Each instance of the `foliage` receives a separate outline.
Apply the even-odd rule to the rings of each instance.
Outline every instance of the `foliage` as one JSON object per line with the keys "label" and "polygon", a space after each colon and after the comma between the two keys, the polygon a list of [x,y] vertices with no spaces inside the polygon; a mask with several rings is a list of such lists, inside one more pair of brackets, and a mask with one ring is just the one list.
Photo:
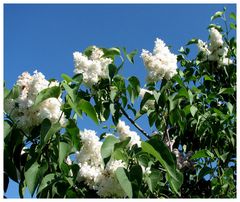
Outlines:
{"label": "foliage", "polygon": [[[125,79],[118,71],[125,66],[127,60],[134,65],[134,57],[137,53],[136,49],[128,54],[126,49],[113,48],[107,49],[103,47],[104,57],[112,58],[113,62],[108,67],[108,77],[100,80],[94,85],[90,87],[84,86],[82,74],[77,74],[72,77],[63,73],[60,85],[43,90],[38,94],[34,106],[49,98],[58,98],[61,93],[64,101],[61,108],[67,119],[66,125],[62,126],[58,123],[53,123],[48,119],[44,119],[41,124],[27,132],[17,127],[18,123],[13,121],[11,114],[5,113],[4,128],[4,192],[8,187],[9,178],[13,180],[19,184],[19,196],[24,198],[24,191],[27,187],[29,192],[39,198],[95,198],[99,197],[96,191],[77,179],[81,166],[75,162],[73,155],[82,148],[82,142],[78,132],[84,128],[78,128],[79,118],[85,114],[97,124],[101,124],[110,119],[116,127],[119,119],[124,116],[148,139],[139,146],[135,145],[128,147],[131,138],[122,140],[114,136],[101,136],[101,155],[106,166],[110,159],[120,160],[125,163],[126,167],[119,167],[116,171],[116,178],[126,197],[137,198],[236,198],[236,39],[234,33],[230,39],[230,34],[236,29],[235,14],[231,13],[229,26],[226,19],[224,7],[223,11],[218,11],[211,17],[211,21],[223,20],[225,27],[218,24],[210,24],[208,28],[214,28],[221,32],[229,49],[226,57],[232,60],[232,64],[222,65],[215,61],[203,60],[203,55],[201,51],[190,60],[190,48],[199,42],[195,37],[179,50],[177,74],[169,80],[163,79],[158,83],[148,83],[144,85],[149,92],[142,97],[140,107],[136,101],[140,93],[140,80],[135,76]],[[135,122],[143,116],[148,116],[149,126],[155,127],[157,132],[153,134],[148,134]],[[11,91],[4,90],[5,104],[10,98],[15,100],[19,93],[18,86],[14,86]],[[85,55],[91,55],[91,46],[85,50]],[[122,61],[119,66],[114,60],[118,57]],[[134,114],[134,119],[129,116],[130,111]],[[69,163],[66,159],[70,157],[73,163]]]}

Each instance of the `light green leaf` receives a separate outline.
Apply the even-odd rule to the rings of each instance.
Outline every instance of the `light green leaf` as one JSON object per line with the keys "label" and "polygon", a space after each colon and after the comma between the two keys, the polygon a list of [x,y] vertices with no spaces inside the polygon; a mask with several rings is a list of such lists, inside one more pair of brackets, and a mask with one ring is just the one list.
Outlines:
{"label": "light green leaf", "polygon": [[188,93],[190,105],[192,105],[194,95],[193,97],[193,95],[191,91],[192,90],[188,90]]}
{"label": "light green leaf", "polygon": [[208,150],[200,150],[196,152],[191,158],[191,160],[200,158],[204,158],[209,157],[214,158],[214,155]]}
{"label": "light green leaf", "polygon": [[131,182],[129,180],[125,172],[124,168],[120,167],[118,169],[117,167],[116,173],[115,171],[117,179],[121,187],[129,198],[132,198],[133,194]]}
{"label": "light green leaf", "polygon": [[218,11],[212,16],[211,17],[211,21],[212,21],[217,18],[222,17],[222,16],[224,12],[225,11]]}
{"label": "light green leaf", "polygon": [[236,24],[235,24],[231,22],[230,24],[230,28],[234,30],[236,30]]}
{"label": "light green leaf", "polygon": [[89,116],[96,124],[100,123],[98,121],[97,114],[94,107],[90,104],[91,103],[85,100],[81,99],[79,102],[78,107],[79,105],[79,109],[80,109],[88,115],[86,116]]}
{"label": "light green leaf", "polygon": [[232,12],[231,12],[229,16],[231,18],[236,21],[236,14]]}
{"label": "light green leaf", "polygon": [[228,101],[227,106],[230,114],[234,113],[233,112],[233,105],[229,102]]}
{"label": "light green leaf", "polygon": [[190,108],[191,115],[194,117],[197,111],[198,111],[197,106],[196,108],[193,104]]}
{"label": "light green leaf", "polygon": [[36,189],[38,184],[39,178],[38,174],[39,174],[40,165],[36,162],[31,166],[31,167],[27,169],[27,170],[24,174],[26,183],[30,193],[31,193],[32,197]]}
{"label": "light green leaf", "polygon": [[120,141],[115,137],[113,136],[108,136],[103,143],[101,147],[101,154],[103,159],[107,158],[112,155],[111,154],[113,151],[115,142],[116,143]]}
{"label": "light green leaf", "polygon": [[66,74],[61,74],[61,77],[68,83],[72,82],[73,80],[71,77]]}
{"label": "light green leaf", "polygon": [[153,170],[149,175],[149,176],[146,177],[148,186],[151,192],[154,192],[155,189],[158,184],[162,178],[162,174],[161,172],[157,170]]}
{"label": "light green leaf", "polygon": [[230,95],[234,93],[234,88],[221,88],[218,94],[229,94]]}
{"label": "light green leaf", "polygon": [[126,55],[128,60],[133,64],[134,64],[134,57],[137,53],[137,50],[136,49],[134,50],[128,54]]}
{"label": "light green leaf", "polygon": [[154,156],[161,164],[166,170],[167,172],[167,176],[166,176],[169,182],[171,187],[174,191],[176,193],[180,196],[180,194],[179,190],[183,182],[183,176],[181,172],[176,169],[176,163],[171,153],[164,143],[159,139],[151,139],[147,142],[142,142],[141,146],[143,151],[148,153]]}
{"label": "light green leaf", "polygon": [[4,140],[6,138],[11,131],[12,130],[12,126],[6,121],[4,121]]}
{"label": "light green leaf", "polygon": [[59,157],[58,161],[60,166],[66,158],[70,152],[72,147],[71,146],[69,143],[63,142],[59,142]]}
{"label": "light green leaf", "polygon": [[52,186],[52,184],[55,180],[55,174],[53,173],[46,175],[42,180],[40,184],[37,192],[38,194],[44,189],[49,186]]}
{"label": "light green leaf", "polygon": [[59,86],[53,86],[53,87],[45,89],[38,93],[38,94],[35,101],[34,105],[36,106],[45,100],[49,98],[58,98],[60,96],[61,90]]}

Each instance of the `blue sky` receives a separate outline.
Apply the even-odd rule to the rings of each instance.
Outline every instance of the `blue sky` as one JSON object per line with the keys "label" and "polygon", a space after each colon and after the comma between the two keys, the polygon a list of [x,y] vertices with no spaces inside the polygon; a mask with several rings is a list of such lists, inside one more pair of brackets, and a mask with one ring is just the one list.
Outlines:
{"label": "blue sky", "polygon": [[[237,11],[234,4],[153,4],[149,5],[143,4],[134,5],[128,4],[117,5],[77,4],[34,4],[30,5],[26,4],[4,4],[4,79],[8,88],[13,86],[17,78],[22,72],[27,71],[31,73],[36,69],[46,75],[47,79],[53,78],[61,80],[60,73],[65,73],[72,76],[74,67],[72,53],[75,51],[82,51],[88,46],[93,45],[104,47],[126,47],[128,51],[137,49],[138,53],[135,59],[135,64],[126,64],[122,72],[126,78],[133,75],[137,76],[141,82],[141,86],[145,85],[146,71],[140,58],[142,48],[152,51],[154,45],[154,41],[157,37],[165,41],[166,44],[172,47],[171,51],[176,54],[178,50],[192,38],[200,38],[207,41],[208,35],[207,27],[210,23],[210,18],[216,11],[222,10],[225,5],[228,13]],[[90,119],[82,119],[79,124],[80,129],[87,128],[96,130],[100,133],[102,129],[94,124]],[[11,198],[18,197],[18,190],[17,185],[11,182],[6,196]],[[147,125],[147,119],[143,119],[138,122],[146,131],[150,132],[154,130]],[[131,126],[132,131],[136,129]]]}

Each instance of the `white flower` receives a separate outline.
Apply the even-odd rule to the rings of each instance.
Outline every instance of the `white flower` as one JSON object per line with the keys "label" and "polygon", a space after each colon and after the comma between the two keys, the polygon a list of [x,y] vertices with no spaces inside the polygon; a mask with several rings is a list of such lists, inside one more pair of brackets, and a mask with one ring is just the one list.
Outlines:
{"label": "white flower", "polygon": [[118,125],[117,123],[117,128],[116,128],[119,134],[119,139],[122,141],[126,139],[128,137],[132,138],[131,139],[129,143],[128,144],[129,147],[131,147],[136,144],[137,144],[139,148],[141,146],[141,142],[140,138],[135,131],[131,131],[129,126],[124,123],[126,122],[119,120]]}
{"label": "white flower", "polygon": [[115,172],[118,167],[126,167],[125,163],[120,160],[115,160],[111,159],[107,164],[104,170],[102,155],[101,157],[101,148],[102,142],[100,142],[99,138],[94,130],[88,130],[84,129],[86,130],[80,132],[81,142],[82,140],[82,146],[80,151],[76,153],[76,160],[80,168],[77,178],[78,181],[82,181],[89,186],[89,188],[96,190],[98,195],[102,197],[125,197],[125,194],[116,178]]}
{"label": "white flower", "polygon": [[153,95],[153,92],[149,90],[142,88],[140,88],[140,92],[139,93],[140,97],[142,97],[143,98],[145,94],[145,93],[149,93],[149,94]]}
{"label": "white flower", "polygon": [[223,47],[223,42],[224,44],[221,33],[216,29],[214,28],[210,28],[209,32],[210,34],[210,42],[211,40],[210,47],[210,51],[216,50],[217,49],[221,47],[222,45]]}
{"label": "white flower", "polygon": [[232,64],[232,60],[228,58],[227,59],[228,49],[228,45],[224,42],[221,34],[217,29],[213,28],[212,27],[209,31],[210,35],[210,43],[208,47],[208,44],[203,42],[202,40],[198,40],[198,47],[199,51],[203,52],[203,56],[202,61],[206,61],[207,59],[210,61],[217,61],[220,66]]}
{"label": "white flower", "polygon": [[116,177],[115,171],[116,173],[117,168],[122,167],[126,168],[126,164],[120,160],[110,160],[107,164],[105,169],[99,181],[100,182],[97,187],[98,192],[97,192],[99,196],[104,197],[117,197],[117,198],[121,197],[122,198],[127,196],[121,187]]}
{"label": "white flower", "polygon": [[169,49],[162,40],[157,38],[155,42],[155,46],[152,54],[148,51],[143,49],[142,52],[141,56],[144,62],[145,67],[148,69],[148,75],[147,80],[155,82],[164,78],[168,80],[172,78],[177,72],[176,70],[177,68],[177,56],[173,54],[169,51]]}
{"label": "white flower", "polygon": [[86,56],[79,52],[74,52],[73,54],[75,67],[74,72],[76,74],[81,73],[83,76],[83,81],[86,85],[91,87],[93,85],[97,83],[100,79],[109,77],[108,76],[108,65],[112,63],[112,59],[103,57],[104,54],[103,51],[95,46],[93,46],[92,51],[92,52],[89,58]]}
{"label": "white flower", "polygon": [[147,175],[151,174],[151,167],[145,167],[141,165],[142,170],[143,174],[143,175]]}
{"label": "white flower", "polygon": [[19,86],[20,92],[19,96],[15,99],[7,99],[5,102],[5,110],[17,124],[17,127],[22,129],[26,132],[29,132],[34,126],[38,126],[46,117],[53,123],[60,122],[61,126],[65,125],[67,120],[66,120],[65,116],[61,110],[62,98],[50,98],[45,100],[37,106],[34,106],[35,101],[37,96],[39,92],[50,87],[57,86],[60,84],[56,81],[52,82],[47,81],[44,75],[40,72],[34,71],[34,74],[31,76],[28,72],[24,72],[19,76],[17,82],[16,80],[16,85]]}

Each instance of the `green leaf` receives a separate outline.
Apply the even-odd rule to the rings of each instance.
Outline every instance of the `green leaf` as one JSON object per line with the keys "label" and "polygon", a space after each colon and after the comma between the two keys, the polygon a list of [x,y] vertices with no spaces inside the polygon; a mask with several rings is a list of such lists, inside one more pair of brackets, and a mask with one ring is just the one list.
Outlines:
{"label": "green leaf", "polygon": [[176,168],[176,163],[174,159],[172,154],[163,142],[157,137],[151,139],[147,142],[142,142],[141,147],[142,145],[142,150],[154,156],[161,164],[166,170],[167,172],[167,177],[171,187],[174,190],[175,194],[176,192],[179,196],[180,194],[179,190],[183,182],[183,176],[181,172],[179,172]]}
{"label": "green leaf", "polygon": [[66,74],[61,74],[61,77],[68,83],[72,82],[73,80],[71,77]]}
{"label": "green leaf", "polygon": [[88,101],[81,99],[79,102],[79,109],[80,109],[88,115],[86,116],[89,116],[96,124],[100,123],[98,121],[97,114],[93,106]]}
{"label": "green leaf", "polygon": [[198,108],[193,105],[190,107],[191,116],[192,114],[193,118],[198,110]]}
{"label": "green leaf", "polygon": [[231,12],[229,16],[231,18],[236,21],[236,14],[232,12]]}
{"label": "green leaf", "polygon": [[16,85],[14,86],[13,86],[12,90],[8,93],[6,94],[4,98],[7,99],[15,99],[19,96],[20,92],[20,87]]}
{"label": "green leaf", "polygon": [[115,171],[117,179],[121,187],[129,198],[132,198],[133,194],[131,182],[129,180],[125,172],[124,168],[120,167],[118,169],[117,167],[116,173]]}
{"label": "green leaf", "polygon": [[230,24],[230,28],[234,30],[236,30],[236,24],[235,24],[231,22]]}
{"label": "green leaf", "polygon": [[114,59],[115,54],[116,55],[120,55],[121,53],[119,49],[119,48],[114,47],[112,48],[107,49],[105,48],[100,48],[102,49],[104,53],[104,57],[106,57]]}
{"label": "green leaf", "polygon": [[153,170],[149,175],[148,177],[147,175],[147,180],[148,186],[151,192],[154,192],[155,189],[162,178],[162,174],[161,172],[157,170]]}
{"label": "green leaf", "polygon": [[211,17],[211,21],[212,21],[217,18],[222,17],[222,16],[224,12],[222,11],[218,11],[212,16]]}
{"label": "green leaf", "polygon": [[58,98],[60,96],[61,90],[59,86],[53,86],[53,87],[45,89],[39,92],[36,98],[34,105],[36,106],[45,100],[49,98]]}
{"label": "green leaf", "polygon": [[63,86],[67,93],[70,97],[73,103],[75,100],[75,98],[76,96],[72,88],[69,87],[66,83],[62,83]]}
{"label": "green leaf", "polygon": [[233,105],[229,102],[228,101],[227,106],[230,114],[234,113],[233,112]]}
{"label": "green leaf", "polygon": [[6,138],[11,131],[12,130],[12,126],[8,123],[10,122],[4,121],[4,140]]}
{"label": "green leaf", "polygon": [[198,39],[194,38],[190,40],[186,45],[195,44],[199,43],[198,42]]}
{"label": "green leaf", "polygon": [[126,55],[128,60],[133,64],[134,64],[134,57],[137,53],[137,50],[136,49],[134,50],[128,54]]}
{"label": "green leaf", "polygon": [[194,95],[192,94],[191,90],[188,90],[188,94],[190,105],[192,105]]}
{"label": "green leaf", "polygon": [[59,122],[52,124],[51,123],[49,119],[44,119],[41,125],[40,134],[40,145],[42,146],[41,148],[45,147],[44,146],[53,135],[61,129],[61,126]]}
{"label": "green leaf", "polygon": [[82,83],[83,79],[83,75],[80,73],[75,75],[72,77],[72,80],[80,85]]}
{"label": "green leaf", "polygon": [[235,90],[233,89],[235,88],[221,88],[218,94],[229,94],[229,95],[233,94]]}
{"label": "green leaf", "polygon": [[24,173],[25,177],[25,180],[30,193],[31,193],[32,197],[34,193],[36,188],[37,188],[38,180],[38,173],[40,165],[36,162]]}
{"label": "green leaf", "polygon": [[214,155],[208,150],[200,150],[198,151],[190,158],[191,160],[201,158],[206,158],[207,157],[214,158]]}
{"label": "green leaf", "polygon": [[9,177],[10,178],[17,183],[18,183],[18,179],[17,175],[16,164],[15,166],[10,155],[10,153],[5,145],[4,150],[4,170],[7,174]]}
{"label": "green leaf", "polygon": [[108,136],[103,143],[101,147],[101,154],[103,159],[105,159],[111,156],[112,153],[114,148],[114,144],[120,141],[115,137],[113,136]]}
{"label": "green leaf", "polygon": [[109,64],[108,66],[109,74],[109,78],[112,79],[118,72],[118,71],[117,67],[113,64]]}
{"label": "green leaf", "polygon": [[63,142],[59,142],[59,157],[58,161],[60,166],[64,161],[70,152],[72,147],[71,146],[69,143]]}
{"label": "green leaf", "polygon": [[214,79],[213,79],[208,75],[204,75],[204,80],[207,81],[214,81]]}
{"label": "green leaf", "polygon": [[55,180],[55,174],[53,173],[46,175],[42,180],[38,188],[37,194],[38,192],[38,195],[41,191],[47,187],[52,186],[52,184]]}
{"label": "green leaf", "polygon": [[186,88],[184,87],[182,87],[178,92],[178,93],[175,97],[176,99],[181,97],[185,97],[185,98],[189,99],[189,94]]}
{"label": "green leaf", "polygon": [[129,84],[128,88],[127,88],[130,95],[131,101],[133,104],[134,102],[134,100],[138,97],[140,90],[140,83],[137,77],[133,76],[129,78],[128,77]]}
{"label": "green leaf", "polygon": [[140,187],[142,180],[142,175],[143,175],[141,166],[139,165],[136,165],[132,166],[129,173],[129,177],[130,181],[135,181],[135,179]]}
{"label": "green leaf", "polygon": [[126,147],[130,141],[131,139],[131,137],[127,137],[125,140],[118,142],[114,144],[114,150],[121,148],[123,149],[126,148]]}

